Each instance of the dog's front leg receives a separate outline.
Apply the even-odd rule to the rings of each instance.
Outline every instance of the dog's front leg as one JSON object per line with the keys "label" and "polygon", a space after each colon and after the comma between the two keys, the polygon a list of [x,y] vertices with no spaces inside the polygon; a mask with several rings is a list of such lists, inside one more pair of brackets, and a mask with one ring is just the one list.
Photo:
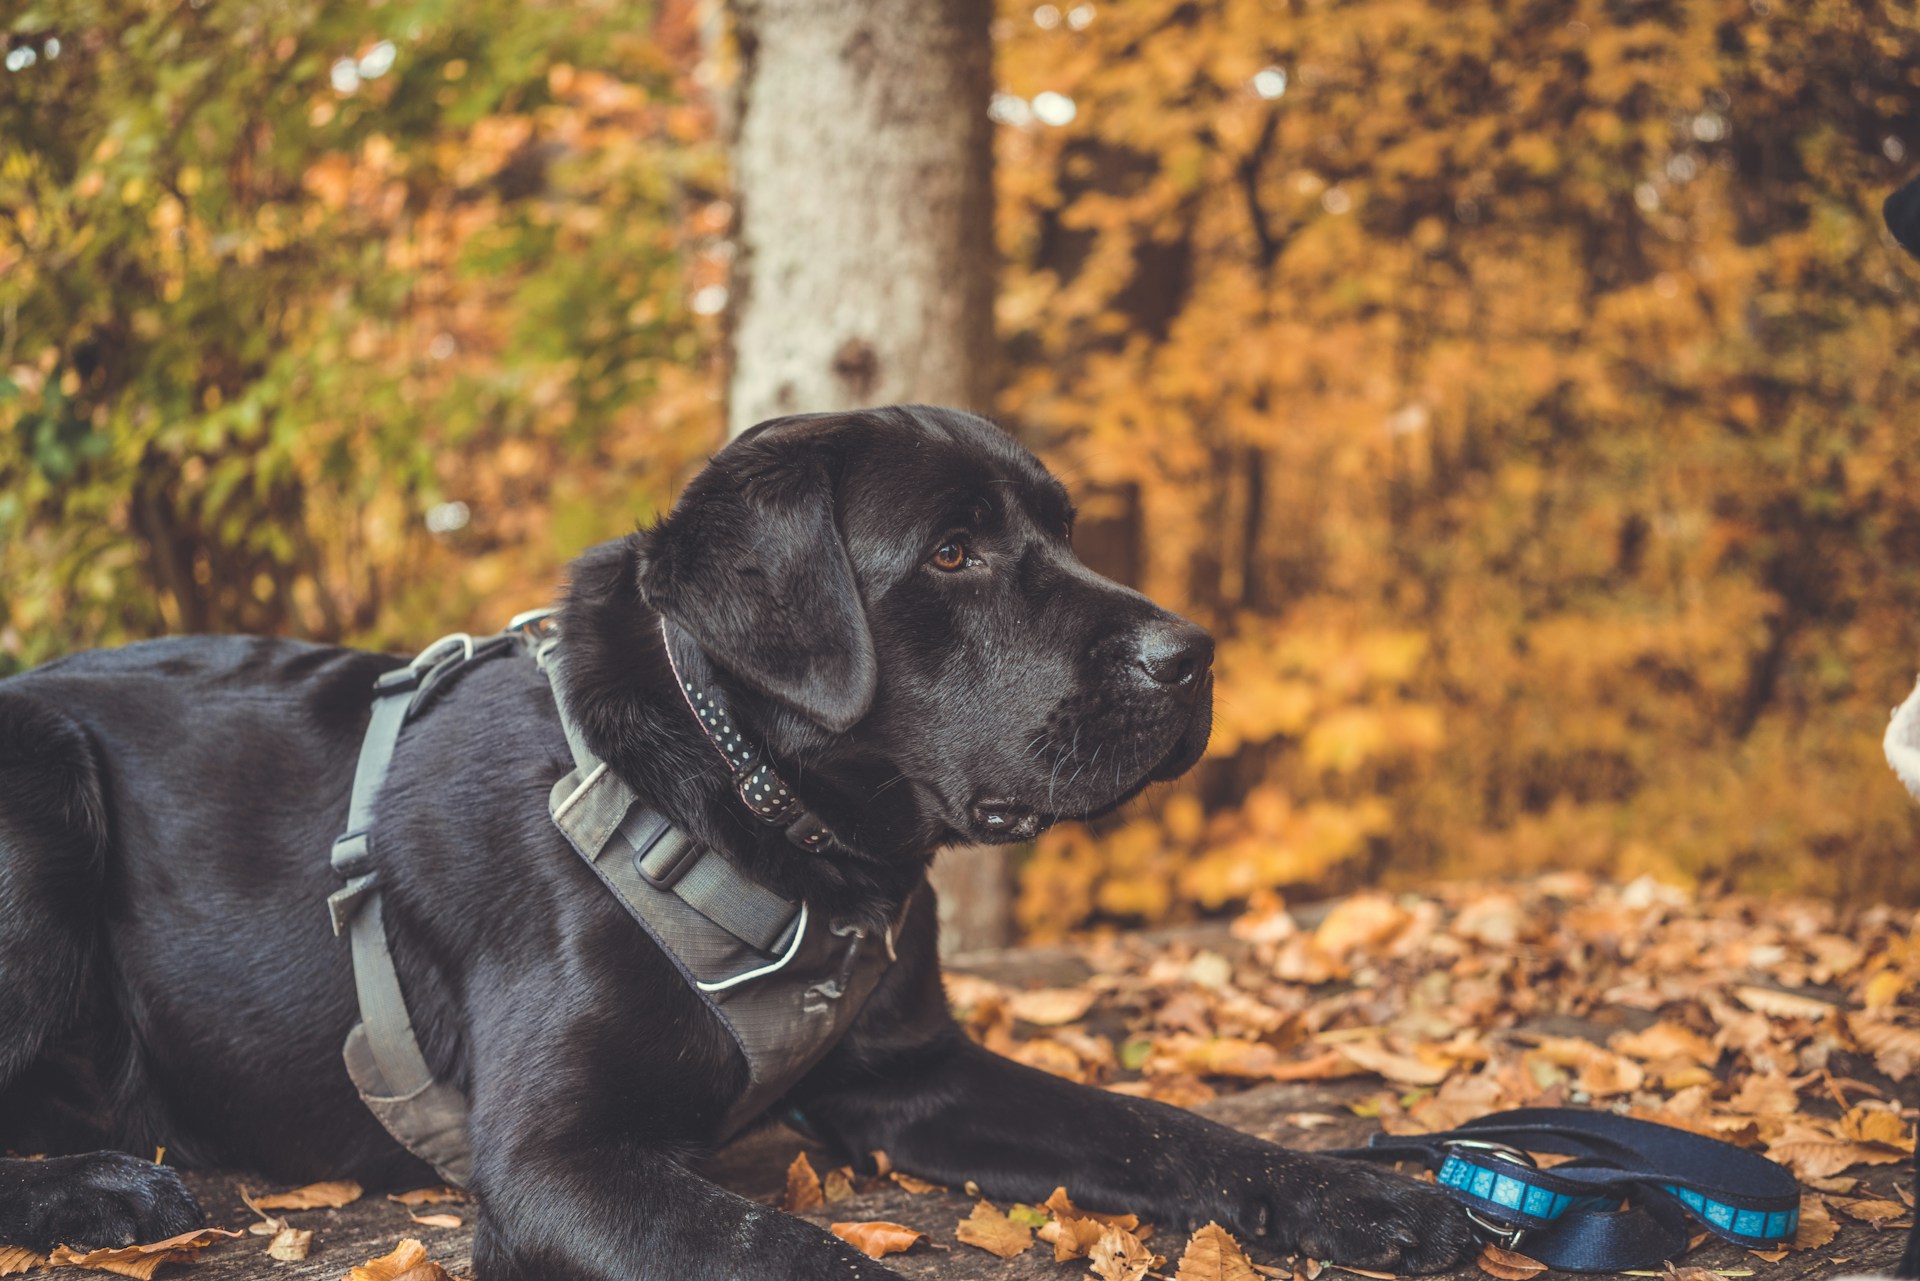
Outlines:
{"label": "dog's front leg", "polygon": [[812,1224],[724,1190],[691,1172],[674,1149],[613,1134],[552,1127],[553,1109],[534,1103],[506,1129],[476,1115],[474,1132],[490,1136],[487,1146],[478,1149],[474,1187],[479,1202],[473,1258],[478,1281],[630,1281],[637,1277],[688,1281],[899,1281],[899,1276]]}
{"label": "dog's front leg", "polygon": [[1459,1206],[1436,1187],[1363,1164],[1299,1152],[1224,1127],[1180,1109],[1068,1082],[991,1054],[951,1029],[910,1050],[899,1044],[844,1060],[797,1097],[805,1122],[852,1154],[883,1149],[902,1170],[953,1186],[971,1179],[990,1195],[1036,1201],[1063,1185],[1077,1204],[1096,1210],[1137,1213],[1148,1220],[1194,1227],[1210,1219],[1279,1253],[1300,1252],[1346,1264],[1405,1272],[1434,1272],[1460,1261],[1474,1243],[1471,1227]]}

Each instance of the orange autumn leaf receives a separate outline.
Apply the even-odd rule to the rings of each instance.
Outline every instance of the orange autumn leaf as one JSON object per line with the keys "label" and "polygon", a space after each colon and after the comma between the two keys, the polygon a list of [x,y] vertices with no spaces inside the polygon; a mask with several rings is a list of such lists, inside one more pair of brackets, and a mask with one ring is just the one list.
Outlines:
{"label": "orange autumn leaf", "polygon": [[847,1167],[837,1167],[827,1172],[821,1179],[822,1198],[824,1202],[830,1204],[849,1199],[854,1195],[851,1169]]}
{"label": "orange autumn leaf", "polygon": [[216,1229],[199,1229],[154,1243],[81,1252],[65,1246],[56,1246],[49,1256],[49,1266],[53,1268],[78,1267],[108,1272],[142,1281],[148,1281],[160,1267],[172,1263],[189,1263],[197,1259],[202,1249],[224,1238],[238,1237],[244,1234]]}
{"label": "orange autumn leaf", "polygon": [[943,1185],[933,1183],[896,1170],[889,1174],[890,1179],[899,1186],[911,1194],[922,1195],[943,1190]]}
{"label": "orange autumn leaf", "polygon": [[1104,1227],[1100,1238],[1089,1251],[1087,1257],[1093,1275],[1104,1281],[1141,1281],[1160,1260],[1134,1234],[1119,1227],[1110,1225]]}
{"label": "orange autumn leaf", "polygon": [[1830,1244],[1838,1234],[1838,1225],[1829,1212],[1824,1198],[1816,1195],[1803,1196],[1798,1231],[1790,1247],[1796,1251],[1820,1250]]}
{"label": "orange autumn leaf", "polygon": [[388,1195],[387,1199],[400,1205],[410,1207],[433,1204],[454,1203],[463,1203],[469,1199],[467,1194],[456,1189],[442,1186],[424,1188]]}
{"label": "orange autumn leaf", "polygon": [[1106,1225],[1116,1226],[1131,1231],[1139,1226],[1138,1216],[1131,1214],[1112,1215],[1085,1210],[1073,1205],[1065,1186],[1057,1187],[1039,1207],[1057,1218],[1075,1218],[1091,1220]]}
{"label": "orange autumn leaf", "polygon": [[884,1221],[834,1223],[830,1227],[830,1231],[870,1257],[878,1259],[890,1254],[903,1252],[925,1237],[923,1233],[901,1224]]}
{"label": "orange autumn leaf", "polygon": [[361,1185],[350,1180],[315,1183],[283,1193],[249,1198],[250,1205],[257,1210],[303,1210],[321,1208],[339,1208],[358,1200],[364,1194]]}
{"label": "orange autumn leaf", "polygon": [[807,1154],[803,1151],[794,1158],[786,1173],[786,1188],[779,1207],[791,1213],[799,1213],[825,1203],[822,1181],[813,1168]]}
{"label": "orange autumn leaf", "polygon": [[402,1240],[390,1254],[366,1262],[351,1269],[345,1281],[456,1281],[440,1264],[428,1259],[426,1247],[417,1240],[409,1238]]}
{"label": "orange autumn leaf", "polygon": [[1053,1247],[1055,1262],[1061,1262],[1086,1256],[1106,1231],[1109,1225],[1090,1218],[1067,1217],[1052,1219],[1037,1230],[1037,1238]]}
{"label": "orange autumn leaf", "polygon": [[1026,1224],[1014,1221],[984,1200],[977,1203],[968,1219],[962,1220],[956,1226],[956,1238],[963,1243],[985,1250],[1002,1258],[1011,1258],[1023,1253],[1033,1246],[1033,1228]]}
{"label": "orange autumn leaf", "polygon": [[280,1262],[296,1262],[305,1260],[310,1252],[313,1235],[312,1231],[283,1226],[275,1231],[268,1245],[267,1252],[270,1257]]}
{"label": "orange autumn leaf", "polygon": [[47,1261],[44,1257],[35,1254],[23,1247],[0,1245],[0,1277],[11,1276],[45,1266]]}
{"label": "orange autumn leaf", "polygon": [[1210,1222],[1193,1234],[1180,1260],[1174,1281],[1255,1281],[1257,1274],[1236,1240],[1217,1223]]}
{"label": "orange autumn leaf", "polygon": [[1501,1281],[1528,1281],[1546,1271],[1546,1265],[1523,1254],[1490,1243],[1485,1245],[1475,1262],[1481,1271]]}

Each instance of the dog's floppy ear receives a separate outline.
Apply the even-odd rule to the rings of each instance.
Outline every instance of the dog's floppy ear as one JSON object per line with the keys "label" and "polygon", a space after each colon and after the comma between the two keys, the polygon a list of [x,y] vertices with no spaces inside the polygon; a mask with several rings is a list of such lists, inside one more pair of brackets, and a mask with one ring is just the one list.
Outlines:
{"label": "dog's floppy ear", "polygon": [[1920,178],[1916,178],[1889,196],[1883,207],[1883,214],[1888,227],[1900,245],[1912,254],[1920,258]]}
{"label": "dog's floppy ear", "polygon": [[875,695],[878,667],[858,587],[837,521],[832,456],[818,445],[818,430],[779,433],[762,429],[724,450],[689,486],[669,517],[647,534],[639,584],[646,602],[694,637],[711,660],[747,684],[836,732],[848,729],[867,713]]}

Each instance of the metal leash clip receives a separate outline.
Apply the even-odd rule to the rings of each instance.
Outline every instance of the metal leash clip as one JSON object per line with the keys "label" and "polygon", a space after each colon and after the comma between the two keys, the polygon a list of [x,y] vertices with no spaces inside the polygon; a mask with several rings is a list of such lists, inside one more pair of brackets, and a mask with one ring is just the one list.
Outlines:
{"label": "metal leash clip", "polygon": [[[1538,1169],[1538,1163],[1530,1153],[1511,1145],[1488,1141],[1456,1138],[1443,1141],[1442,1146],[1448,1149],[1462,1149],[1484,1153],[1492,1158],[1530,1169]],[[1492,1242],[1510,1250],[1517,1250],[1528,1234],[1528,1228],[1501,1224],[1490,1219],[1471,1206],[1462,1204],[1465,1214]]]}

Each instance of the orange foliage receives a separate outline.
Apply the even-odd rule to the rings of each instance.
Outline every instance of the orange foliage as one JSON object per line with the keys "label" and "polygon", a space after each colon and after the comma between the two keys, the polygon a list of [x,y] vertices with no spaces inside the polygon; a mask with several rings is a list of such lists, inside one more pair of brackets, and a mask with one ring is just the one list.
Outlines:
{"label": "orange foliage", "polygon": [[1916,820],[1877,756],[1879,728],[1920,662],[1920,483],[1910,423],[1920,399],[1920,276],[1878,229],[1878,203],[1920,144],[1915,14],[1892,5],[1643,4],[1451,5],[1428,0],[1147,0],[1121,5],[1006,6],[999,25],[1001,236],[1011,263],[1000,312],[1013,370],[1002,406],[1082,490],[1088,558],[1210,622],[1220,636],[1219,726],[1208,764],[1131,820],[1046,837],[1026,873],[1021,919],[1042,934],[1102,916],[1156,921],[1283,885],[1325,891],[1373,877],[1577,867],[1853,895],[1920,892]]}

